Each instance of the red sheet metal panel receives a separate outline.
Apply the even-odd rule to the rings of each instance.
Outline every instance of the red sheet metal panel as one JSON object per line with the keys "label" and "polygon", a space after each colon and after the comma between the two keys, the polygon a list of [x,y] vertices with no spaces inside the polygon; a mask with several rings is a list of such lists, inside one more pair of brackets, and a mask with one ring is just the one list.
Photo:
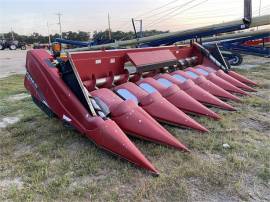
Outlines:
{"label": "red sheet metal panel", "polygon": [[167,63],[165,62],[175,61],[177,60],[173,53],[169,50],[158,50],[154,51],[144,52],[131,53],[127,53],[128,56],[130,60],[134,65],[134,66],[139,67],[154,64]]}
{"label": "red sheet metal panel", "polygon": [[[169,46],[167,47],[158,47],[130,49],[106,50],[95,51],[75,52],[70,54],[77,69],[82,79],[82,80],[86,80],[90,79],[94,76],[96,79],[110,76],[110,74],[117,75],[124,73],[124,65],[128,59],[127,54],[132,53],[140,53],[145,54],[147,52],[151,52],[162,51],[164,50],[170,54],[170,57],[174,57],[175,54],[180,58],[190,57],[191,52],[192,48],[187,46],[188,47],[178,46]],[[165,57],[161,55],[160,57]]]}

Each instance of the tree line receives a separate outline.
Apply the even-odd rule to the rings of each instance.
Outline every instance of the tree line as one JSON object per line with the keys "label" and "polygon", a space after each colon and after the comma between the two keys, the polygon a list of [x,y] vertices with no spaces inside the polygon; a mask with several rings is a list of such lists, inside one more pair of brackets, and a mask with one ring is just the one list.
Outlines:
{"label": "tree line", "polygon": [[[101,44],[103,43],[124,40],[134,39],[135,37],[134,32],[130,31],[129,32],[117,31],[112,31],[111,34],[111,40],[110,37],[109,32],[110,31],[107,30],[103,31],[94,31],[90,39],[90,33],[82,31],[75,32],[71,31],[61,33],[64,39],[82,41],[92,41],[96,44]],[[3,34],[5,40],[13,40],[14,37],[14,39],[27,44],[40,43],[49,43],[49,36],[44,36],[40,34],[35,32],[30,35],[21,35],[17,33],[11,32]],[[143,32],[143,36],[150,36],[165,33],[169,32],[168,31],[148,30]],[[54,34],[50,36],[52,43],[55,38],[60,38],[60,34]]]}

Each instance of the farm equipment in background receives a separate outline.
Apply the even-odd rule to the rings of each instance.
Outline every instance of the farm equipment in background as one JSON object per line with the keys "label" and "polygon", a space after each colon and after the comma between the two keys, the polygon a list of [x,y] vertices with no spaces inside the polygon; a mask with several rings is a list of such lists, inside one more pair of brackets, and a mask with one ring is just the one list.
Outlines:
{"label": "farm equipment in background", "polygon": [[90,41],[82,41],[70,40],[61,38],[58,38],[54,39],[54,42],[57,43],[65,44],[72,47],[88,47],[96,44],[94,43],[96,42]]}
{"label": "farm equipment in background", "polygon": [[257,31],[250,31],[241,33],[233,34],[229,34],[211,38],[203,39],[203,44],[206,48],[210,49],[217,44],[222,54],[230,65],[236,66],[241,64],[243,59],[241,54],[249,55],[253,55],[263,57],[270,57],[270,45],[269,47],[270,39],[270,29],[264,29]]}
{"label": "farm equipment in background", "polygon": [[0,41],[0,50],[3,50],[7,48],[11,50],[14,50],[18,49],[18,48],[22,50],[26,50],[26,43],[20,42],[15,40],[13,41],[8,41],[4,39],[3,39],[1,40]]}
{"label": "farm equipment in background", "polygon": [[33,49],[45,49],[49,50],[51,46],[50,45],[50,44],[35,43],[34,43],[33,45]]}

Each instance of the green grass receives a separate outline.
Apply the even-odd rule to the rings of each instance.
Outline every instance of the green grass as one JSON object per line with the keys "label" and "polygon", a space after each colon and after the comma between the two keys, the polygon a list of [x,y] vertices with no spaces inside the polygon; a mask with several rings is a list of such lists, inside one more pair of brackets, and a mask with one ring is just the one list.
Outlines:
{"label": "green grass", "polygon": [[[0,130],[0,201],[6,200],[17,201],[90,201],[178,201],[217,200],[224,201],[233,199],[238,200],[267,199],[270,194],[263,190],[269,190],[270,172],[269,168],[270,156],[270,118],[269,114],[270,108],[269,100],[265,99],[270,95],[269,75],[270,69],[262,66],[261,68],[254,68],[248,71],[244,70],[236,70],[260,83],[259,92],[253,96],[243,98],[243,103],[229,103],[238,108],[237,112],[225,112],[217,110],[222,117],[222,121],[213,121],[206,118],[194,118],[211,130],[210,134],[203,134],[190,130],[185,130],[165,125],[168,130],[191,149],[191,153],[187,154],[162,146],[132,138],[131,139],[136,145],[159,170],[161,174],[159,177],[154,177],[145,171],[96,147],[90,140],[76,132],[66,128],[58,119],[50,119],[35,106],[30,97],[15,102],[8,100],[9,96],[27,92],[23,86],[23,76],[17,75],[6,78],[0,80],[0,119],[6,116],[15,116],[20,114],[21,118],[19,122]],[[232,147],[226,150],[221,146],[226,143]],[[259,187],[259,191],[254,190],[254,184]],[[2,183],[10,181],[9,185]]]}

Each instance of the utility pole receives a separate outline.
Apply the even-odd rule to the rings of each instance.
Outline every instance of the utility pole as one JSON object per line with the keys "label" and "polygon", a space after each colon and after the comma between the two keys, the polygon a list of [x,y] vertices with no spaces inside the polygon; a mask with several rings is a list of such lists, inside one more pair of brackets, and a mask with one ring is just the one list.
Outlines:
{"label": "utility pole", "polygon": [[14,39],[14,35],[12,27],[11,28],[12,41],[16,40]]}
{"label": "utility pole", "polygon": [[261,0],[260,0],[259,5],[259,16],[261,16]]}
{"label": "utility pole", "polygon": [[50,34],[49,25],[47,21],[47,28],[48,34],[49,46],[51,43],[51,38]]}
{"label": "utility pole", "polygon": [[142,38],[143,36],[142,23],[142,19],[138,20],[134,20],[132,17],[132,22],[135,34],[136,38],[138,37],[137,34],[135,23],[135,21],[140,23],[140,34],[139,38]]}
{"label": "utility pole", "polygon": [[108,35],[110,40],[112,40],[111,29],[110,20],[110,16],[108,12]]}
{"label": "utility pole", "polygon": [[62,37],[62,31],[61,18],[62,14],[60,12],[56,14],[58,17],[58,21],[60,36],[61,39]]}
{"label": "utility pole", "polygon": [[91,32],[88,32],[89,36],[89,41],[91,41]]}
{"label": "utility pole", "polygon": [[133,18],[132,19],[132,23],[135,35],[135,37],[138,41],[138,37],[135,25],[135,22]]}
{"label": "utility pole", "polygon": [[142,23],[142,19],[137,21],[141,22],[140,23],[140,38],[144,37],[143,36]]}
{"label": "utility pole", "polygon": [[[261,0],[260,0],[259,5],[259,16],[261,16]],[[257,31],[259,28],[260,27],[257,27]]]}

